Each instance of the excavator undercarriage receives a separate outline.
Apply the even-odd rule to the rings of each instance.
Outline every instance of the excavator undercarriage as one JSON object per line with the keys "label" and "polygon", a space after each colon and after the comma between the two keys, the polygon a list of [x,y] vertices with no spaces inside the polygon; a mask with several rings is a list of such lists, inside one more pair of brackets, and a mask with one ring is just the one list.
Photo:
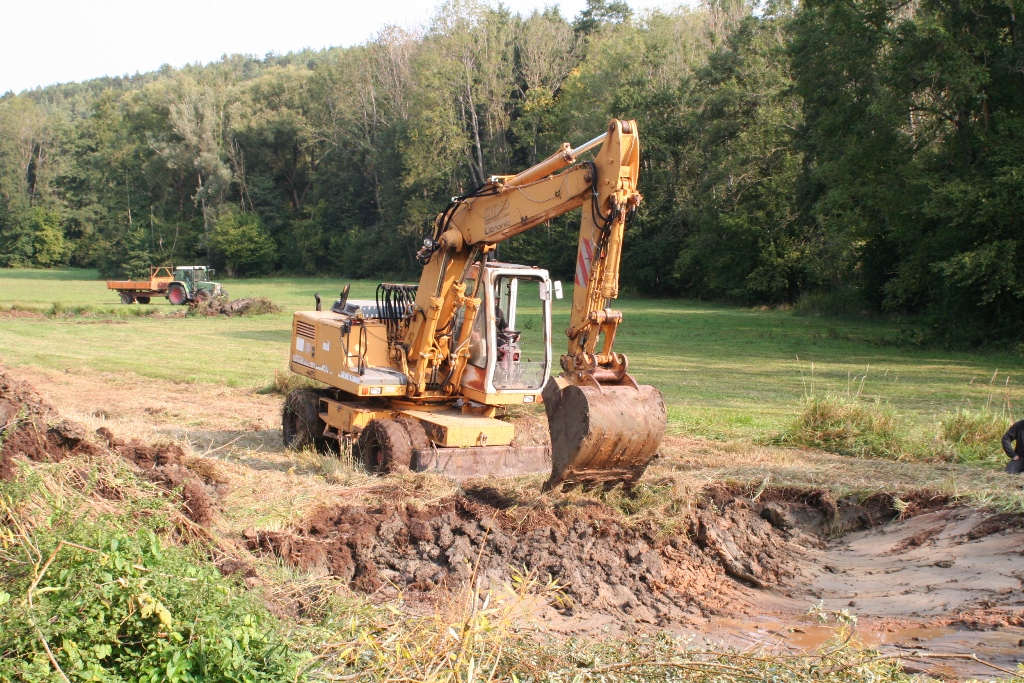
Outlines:
{"label": "excavator undercarriage", "polygon": [[[294,314],[289,369],[326,385],[320,389],[302,389],[287,396],[283,413],[284,439],[290,447],[325,447],[334,442],[350,446],[367,468],[376,471],[408,470],[441,472],[457,478],[551,471],[544,488],[633,486],[656,454],[666,427],[666,409],[661,393],[653,386],[638,384],[628,372],[628,359],[613,348],[622,314],[608,306],[618,295],[619,264],[625,227],[638,205],[639,141],[635,122],[613,120],[605,134],[574,150],[567,144],[552,157],[515,176],[494,176],[484,186],[455,199],[436,219],[433,233],[417,256],[424,268],[418,285],[381,284],[374,300],[349,300],[347,286],[330,310],[301,311]],[[552,304],[563,292],[543,269],[492,260],[499,243],[575,208],[582,208],[576,276],[569,321],[567,352],[559,357],[561,373],[552,378]],[[551,444],[526,444],[499,411],[544,402]],[[576,158],[599,146],[592,162]]]}

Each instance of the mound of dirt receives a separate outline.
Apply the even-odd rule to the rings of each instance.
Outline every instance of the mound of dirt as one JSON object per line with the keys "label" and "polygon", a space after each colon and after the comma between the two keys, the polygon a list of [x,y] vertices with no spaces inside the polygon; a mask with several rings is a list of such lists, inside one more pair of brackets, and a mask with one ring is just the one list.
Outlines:
{"label": "mound of dirt", "polygon": [[149,446],[138,441],[126,442],[116,438],[108,429],[101,427],[96,431],[107,443],[110,449],[128,461],[139,467],[147,478],[169,490],[173,490],[182,487],[183,511],[190,519],[203,526],[208,526],[213,520],[215,504],[207,492],[202,479],[182,464],[184,453],[178,445],[172,443],[157,447]]}
{"label": "mound of dirt", "polygon": [[[552,578],[562,585],[567,599],[556,607],[570,614],[576,610],[628,615],[632,620],[658,624],[736,612],[738,582],[762,588],[783,586],[800,576],[802,548],[792,534],[769,523],[763,513],[765,506],[741,497],[708,502],[680,518],[675,532],[649,521],[631,524],[617,511],[594,501],[526,509],[501,504],[501,495],[492,489],[477,489],[428,507],[399,506],[373,509],[355,506],[321,509],[296,528],[285,532],[245,532],[249,549],[269,552],[304,570],[329,572],[358,590],[388,595],[400,590],[409,598],[437,587],[453,587],[474,577],[484,582],[508,582],[519,567],[534,572],[542,580]],[[803,503],[789,503],[790,508],[809,508]]]}
{"label": "mound of dirt", "polygon": [[10,480],[17,473],[12,458],[19,456],[38,462],[58,461],[69,455],[85,453],[93,454],[99,451],[89,440],[87,430],[75,422],[63,419],[29,384],[15,380],[0,368],[0,480]]}
{"label": "mound of dirt", "polygon": [[203,315],[221,315],[232,316],[255,315],[274,313],[280,313],[282,309],[267,297],[254,297],[229,300],[222,298],[214,299],[198,304],[195,308],[196,312]]}
{"label": "mound of dirt", "polygon": [[[37,462],[58,462],[71,455],[100,453],[101,449],[91,440],[88,431],[78,423],[64,418],[27,383],[14,380],[0,367],[0,481],[13,479],[17,472],[13,459],[19,456]],[[215,507],[200,478],[182,465],[183,451],[176,443],[154,448],[137,441],[127,443],[116,438],[109,430],[101,427],[96,433],[104,439],[111,450],[138,467],[148,479],[169,490],[182,488],[183,512],[199,525],[210,525]]]}

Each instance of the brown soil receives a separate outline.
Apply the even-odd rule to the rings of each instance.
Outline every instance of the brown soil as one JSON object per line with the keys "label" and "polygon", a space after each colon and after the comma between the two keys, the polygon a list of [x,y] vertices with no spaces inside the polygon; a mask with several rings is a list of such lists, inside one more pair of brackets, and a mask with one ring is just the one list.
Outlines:
{"label": "brown soil", "polygon": [[[564,585],[564,599],[532,606],[537,623],[554,632],[588,634],[647,628],[648,623],[706,640],[707,645],[798,650],[820,646],[832,635],[832,623],[819,627],[806,612],[821,600],[826,611],[847,610],[858,617],[857,637],[890,653],[906,647],[940,653],[972,652],[1011,670],[1024,655],[1024,573],[1018,567],[1024,540],[1024,517],[953,507],[948,494],[950,481],[1002,491],[1008,486],[1001,471],[984,480],[978,471],[946,463],[926,465],[862,460],[820,453],[669,437],[644,481],[657,489],[660,476],[675,482],[693,506],[650,523],[649,510],[633,518],[607,505],[621,496],[517,495],[508,482],[460,489],[437,479],[373,478],[343,470],[334,484],[280,445],[279,398],[223,386],[186,384],[76,368],[63,371],[17,368],[9,374],[25,379],[78,423],[108,427],[125,439],[108,438],[112,449],[147,473],[165,472],[164,486],[188,486],[165,468],[186,468],[210,483],[225,477],[216,529],[228,540],[244,536],[248,546],[275,562],[279,559],[381,599],[401,595],[412,609],[429,609],[476,573],[482,588],[528,570]],[[247,585],[260,586],[259,561],[243,552],[217,562],[223,572],[243,576]],[[524,441],[543,441],[546,435],[529,410],[514,416]],[[993,673],[971,662],[940,660],[963,676]],[[181,451],[144,445],[173,439],[208,457],[182,456]],[[50,436],[78,436],[63,447],[91,443],[69,423]],[[44,433],[65,421],[51,411],[35,423]],[[865,501],[845,498],[840,491],[886,490]]]}
{"label": "brown soil", "polygon": [[234,316],[255,315],[269,313],[279,313],[282,309],[266,297],[255,297],[253,298],[243,298],[231,300],[215,299],[195,305],[195,310],[204,315],[217,315]]}
{"label": "brown soil", "polygon": [[12,457],[20,456],[38,462],[61,459],[72,454],[92,454],[97,452],[97,448],[89,439],[87,431],[75,422],[65,420],[26,383],[15,380],[0,369],[0,480],[10,480],[17,472]]}
{"label": "brown soil", "polygon": [[115,437],[108,429],[101,427],[96,432],[105,439],[110,449],[142,470],[144,476],[170,490],[182,488],[183,510],[188,517],[200,525],[207,526],[211,523],[216,508],[210,496],[207,492],[202,479],[182,464],[184,453],[178,444],[168,444],[157,447],[148,446],[139,441],[125,442]]}
{"label": "brown soil", "polygon": [[[13,459],[20,457],[37,462],[58,462],[69,456],[83,454],[95,455],[101,451],[86,429],[75,421],[63,418],[29,383],[13,379],[4,369],[0,367],[0,480],[12,480],[18,471]],[[147,478],[169,490],[182,489],[183,511],[192,521],[205,526],[212,521],[215,507],[200,478],[182,464],[183,450],[174,443],[155,447],[148,446],[138,441],[126,442],[118,439],[105,427],[96,432],[105,441],[108,448],[139,468]]]}
{"label": "brown soil", "polygon": [[[788,532],[803,524],[811,529],[826,523],[827,514],[804,502],[759,503],[712,488],[706,501],[675,521],[675,530],[660,527],[652,521],[632,523],[618,511],[593,501],[521,509],[492,488],[474,488],[429,507],[395,506],[373,508],[350,506],[321,509],[290,532],[245,532],[250,548],[274,553],[295,567],[329,573],[361,591],[388,596],[400,591],[409,599],[438,587],[456,587],[475,575],[485,582],[507,583],[515,571],[530,570],[541,580],[555,579],[568,597],[560,607],[565,616],[578,611],[612,613],[638,622],[666,624],[719,614],[735,614],[754,607],[743,587],[784,588],[800,577],[805,534]],[[834,504],[846,519],[869,525],[872,511],[852,504]]]}
{"label": "brown soil", "polygon": [[46,318],[45,314],[40,312],[9,309],[0,311],[0,318]]}

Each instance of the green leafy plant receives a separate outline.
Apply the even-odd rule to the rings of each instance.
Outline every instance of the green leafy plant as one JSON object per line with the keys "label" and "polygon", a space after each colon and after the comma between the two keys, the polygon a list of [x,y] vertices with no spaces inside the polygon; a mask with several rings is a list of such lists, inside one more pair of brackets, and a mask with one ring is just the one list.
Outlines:
{"label": "green leafy plant", "polygon": [[156,530],[166,521],[152,511],[134,510],[122,516],[96,515],[86,520],[57,505],[44,523],[32,522],[17,511],[27,496],[40,495],[32,483],[0,488],[0,625],[0,681],[91,681],[109,683],[124,681],[198,681],[242,683],[294,680],[301,657],[290,649],[277,624],[262,605],[223,576],[198,548],[162,544]]}

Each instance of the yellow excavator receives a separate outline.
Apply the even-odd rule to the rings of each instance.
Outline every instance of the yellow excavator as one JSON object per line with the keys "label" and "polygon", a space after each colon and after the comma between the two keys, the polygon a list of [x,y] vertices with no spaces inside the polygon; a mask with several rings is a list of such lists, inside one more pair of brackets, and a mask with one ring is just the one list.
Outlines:
{"label": "yellow excavator", "polygon": [[[637,188],[641,145],[635,121],[612,120],[606,132],[574,150],[567,142],[550,158],[514,176],[491,176],[483,186],[453,200],[438,217],[417,258],[423,269],[418,285],[381,283],[373,300],[349,300],[347,286],[327,312],[316,296],[316,310],[294,313],[289,370],[328,385],[322,389],[299,389],[286,396],[282,422],[285,446],[327,448],[333,439],[349,446],[370,471],[438,471],[460,478],[551,470],[544,488],[633,486],[655,456],[665,432],[667,417],[663,395],[653,386],[638,384],[629,373],[627,358],[613,349],[621,312],[608,307],[619,291],[619,268],[625,227],[642,200]],[[582,212],[567,350],[560,358],[561,373],[552,378],[551,299],[561,297],[561,282],[552,282],[545,269],[495,261],[496,245],[578,207]],[[499,408],[544,401],[551,445],[519,445],[512,422],[496,418]],[[596,148],[592,161],[577,159]]]}

